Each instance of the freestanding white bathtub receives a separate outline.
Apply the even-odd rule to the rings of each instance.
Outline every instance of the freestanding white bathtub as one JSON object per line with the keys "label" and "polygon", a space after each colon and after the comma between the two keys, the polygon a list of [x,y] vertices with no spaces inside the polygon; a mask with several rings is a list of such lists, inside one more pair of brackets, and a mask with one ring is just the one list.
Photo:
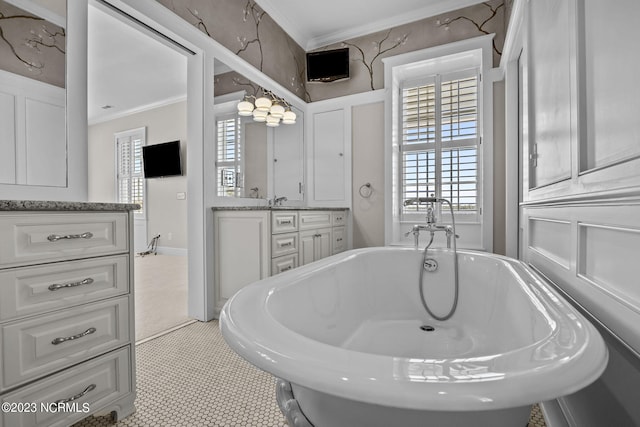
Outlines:
{"label": "freestanding white bathtub", "polygon": [[[552,287],[519,261],[499,256],[469,251],[459,251],[459,300],[456,312],[448,321],[440,322],[429,318],[421,304],[418,283],[422,259],[422,250],[386,247],[349,251],[249,285],[229,300],[221,312],[220,325],[225,340],[243,358],[278,378],[278,401],[291,426],[340,427],[439,426],[485,426],[526,427],[532,404],[575,392],[597,379],[606,367],[608,356],[605,344],[596,329],[554,291]],[[429,254],[440,265],[434,273],[424,272],[424,290],[427,302],[436,315],[447,314],[453,299],[453,255],[448,250],[430,250]]]}

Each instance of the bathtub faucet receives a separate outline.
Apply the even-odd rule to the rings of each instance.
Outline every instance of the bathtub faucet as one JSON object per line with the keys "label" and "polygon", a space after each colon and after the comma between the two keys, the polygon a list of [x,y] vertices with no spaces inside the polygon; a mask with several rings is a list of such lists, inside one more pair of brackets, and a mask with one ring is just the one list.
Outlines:
{"label": "bathtub faucet", "polygon": [[419,237],[420,231],[422,230],[426,230],[429,228],[425,225],[423,225],[415,224],[410,231],[409,231],[405,233],[405,237],[407,237],[411,234],[413,234],[414,238],[414,245],[415,249],[418,249]]}
{"label": "bathtub faucet", "polygon": [[[434,223],[427,223],[427,225],[423,225],[417,224],[413,225],[411,230],[405,233],[405,237],[408,237],[412,233],[414,237],[414,246],[417,250],[419,239],[420,231],[424,230],[429,231],[433,240],[435,233],[441,231],[445,233],[447,241],[447,248],[451,248],[451,239],[453,235],[453,230],[451,226],[438,225]],[[456,235],[454,236],[457,238],[460,236]]]}

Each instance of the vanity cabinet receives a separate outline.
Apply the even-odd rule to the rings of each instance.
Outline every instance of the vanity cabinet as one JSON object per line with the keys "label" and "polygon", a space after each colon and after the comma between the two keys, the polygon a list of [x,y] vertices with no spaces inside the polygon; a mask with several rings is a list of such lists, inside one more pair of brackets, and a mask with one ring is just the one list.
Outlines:
{"label": "vanity cabinet", "polygon": [[[133,293],[132,205],[122,205],[118,211],[81,211],[5,210],[12,205],[2,202],[0,214],[0,240],[4,242],[0,249],[0,400],[4,403],[28,403],[36,405],[36,411],[3,411],[0,415],[0,426],[67,426],[91,414],[113,412],[116,419],[122,419],[135,411],[135,363]],[[42,411],[42,406],[56,402],[75,403],[85,411]],[[75,208],[100,209],[100,204],[72,204]],[[50,201],[52,208],[63,208],[70,205]]]}
{"label": "vanity cabinet", "polygon": [[225,302],[236,292],[246,285],[264,278],[284,272],[308,263],[343,251],[347,249],[347,211],[343,209],[306,210],[301,209],[214,208],[214,233],[215,301],[216,315],[221,310]]}

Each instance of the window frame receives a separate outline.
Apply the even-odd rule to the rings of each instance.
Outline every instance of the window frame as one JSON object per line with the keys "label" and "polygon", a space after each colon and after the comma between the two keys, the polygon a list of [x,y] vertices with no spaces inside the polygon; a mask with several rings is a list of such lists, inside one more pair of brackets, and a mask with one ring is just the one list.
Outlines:
{"label": "window frame", "polygon": [[[120,155],[119,144],[119,139],[131,138],[129,142],[131,144],[134,138],[139,136],[141,141],[139,157],[140,167],[140,173],[133,172],[128,175],[131,178],[141,178],[143,183],[142,186],[142,204],[141,209],[133,211],[135,219],[146,219],[147,191],[146,180],[144,176],[144,167],[142,155],[142,149],[146,144],[146,127],[140,128],[132,129],[125,131],[114,133],[115,168],[115,198],[117,203],[134,203],[130,197],[127,201],[122,201],[120,191],[121,187],[120,183],[121,179],[120,173],[122,160]],[[131,169],[134,169],[134,160],[131,163]]]}
{"label": "window frame", "polygon": [[[483,112],[480,124],[480,147],[479,151],[482,168],[479,176],[483,189],[480,204],[480,222],[456,224],[459,237],[457,247],[491,252],[493,248],[493,195],[494,191],[493,176],[493,113],[494,82],[502,80],[502,74],[492,67],[494,60],[493,43],[494,33],[388,57],[382,59],[384,70],[384,96],[385,144],[384,157],[385,178],[384,191],[385,245],[413,246],[413,236],[404,234],[415,224],[425,223],[425,217],[421,217],[418,222],[401,221],[398,193],[398,180],[399,132],[398,125],[399,103],[397,92],[398,83],[405,79],[434,74],[433,68],[439,68],[437,72],[441,73],[478,66],[481,74],[480,84],[481,88],[480,104]],[[419,245],[428,243],[428,233],[421,233]],[[444,237],[437,235],[435,245],[440,246],[444,243]],[[445,212],[438,218],[438,222],[447,221]],[[425,73],[425,68],[433,69]]]}

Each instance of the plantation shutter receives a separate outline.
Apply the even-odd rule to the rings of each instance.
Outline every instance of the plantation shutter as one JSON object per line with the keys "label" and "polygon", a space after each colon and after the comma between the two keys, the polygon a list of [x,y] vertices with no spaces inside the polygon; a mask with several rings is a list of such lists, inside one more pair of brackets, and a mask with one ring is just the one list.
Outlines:
{"label": "plantation shutter", "polygon": [[478,179],[479,105],[477,69],[443,75],[437,75],[424,79],[404,82],[401,87],[401,136],[400,177],[402,185],[399,194],[402,215],[407,215],[426,212],[427,208],[425,198],[433,196],[450,200],[457,214],[464,214],[466,220],[473,221],[478,219],[480,190]]}
{"label": "plantation shutter", "polygon": [[217,120],[217,161],[216,163],[218,196],[234,196],[241,195],[243,186],[241,165],[242,161],[241,152],[241,122],[239,117],[233,115]]}
{"label": "plantation shutter", "polygon": [[145,140],[144,128],[136,131],[130,131],[116,134],[117,171],[117,201],[121,203],[138,203],[142,208],[133,212],[139,216],[144,214],[144,195],[145,185],[143,167],[142,150]]}

